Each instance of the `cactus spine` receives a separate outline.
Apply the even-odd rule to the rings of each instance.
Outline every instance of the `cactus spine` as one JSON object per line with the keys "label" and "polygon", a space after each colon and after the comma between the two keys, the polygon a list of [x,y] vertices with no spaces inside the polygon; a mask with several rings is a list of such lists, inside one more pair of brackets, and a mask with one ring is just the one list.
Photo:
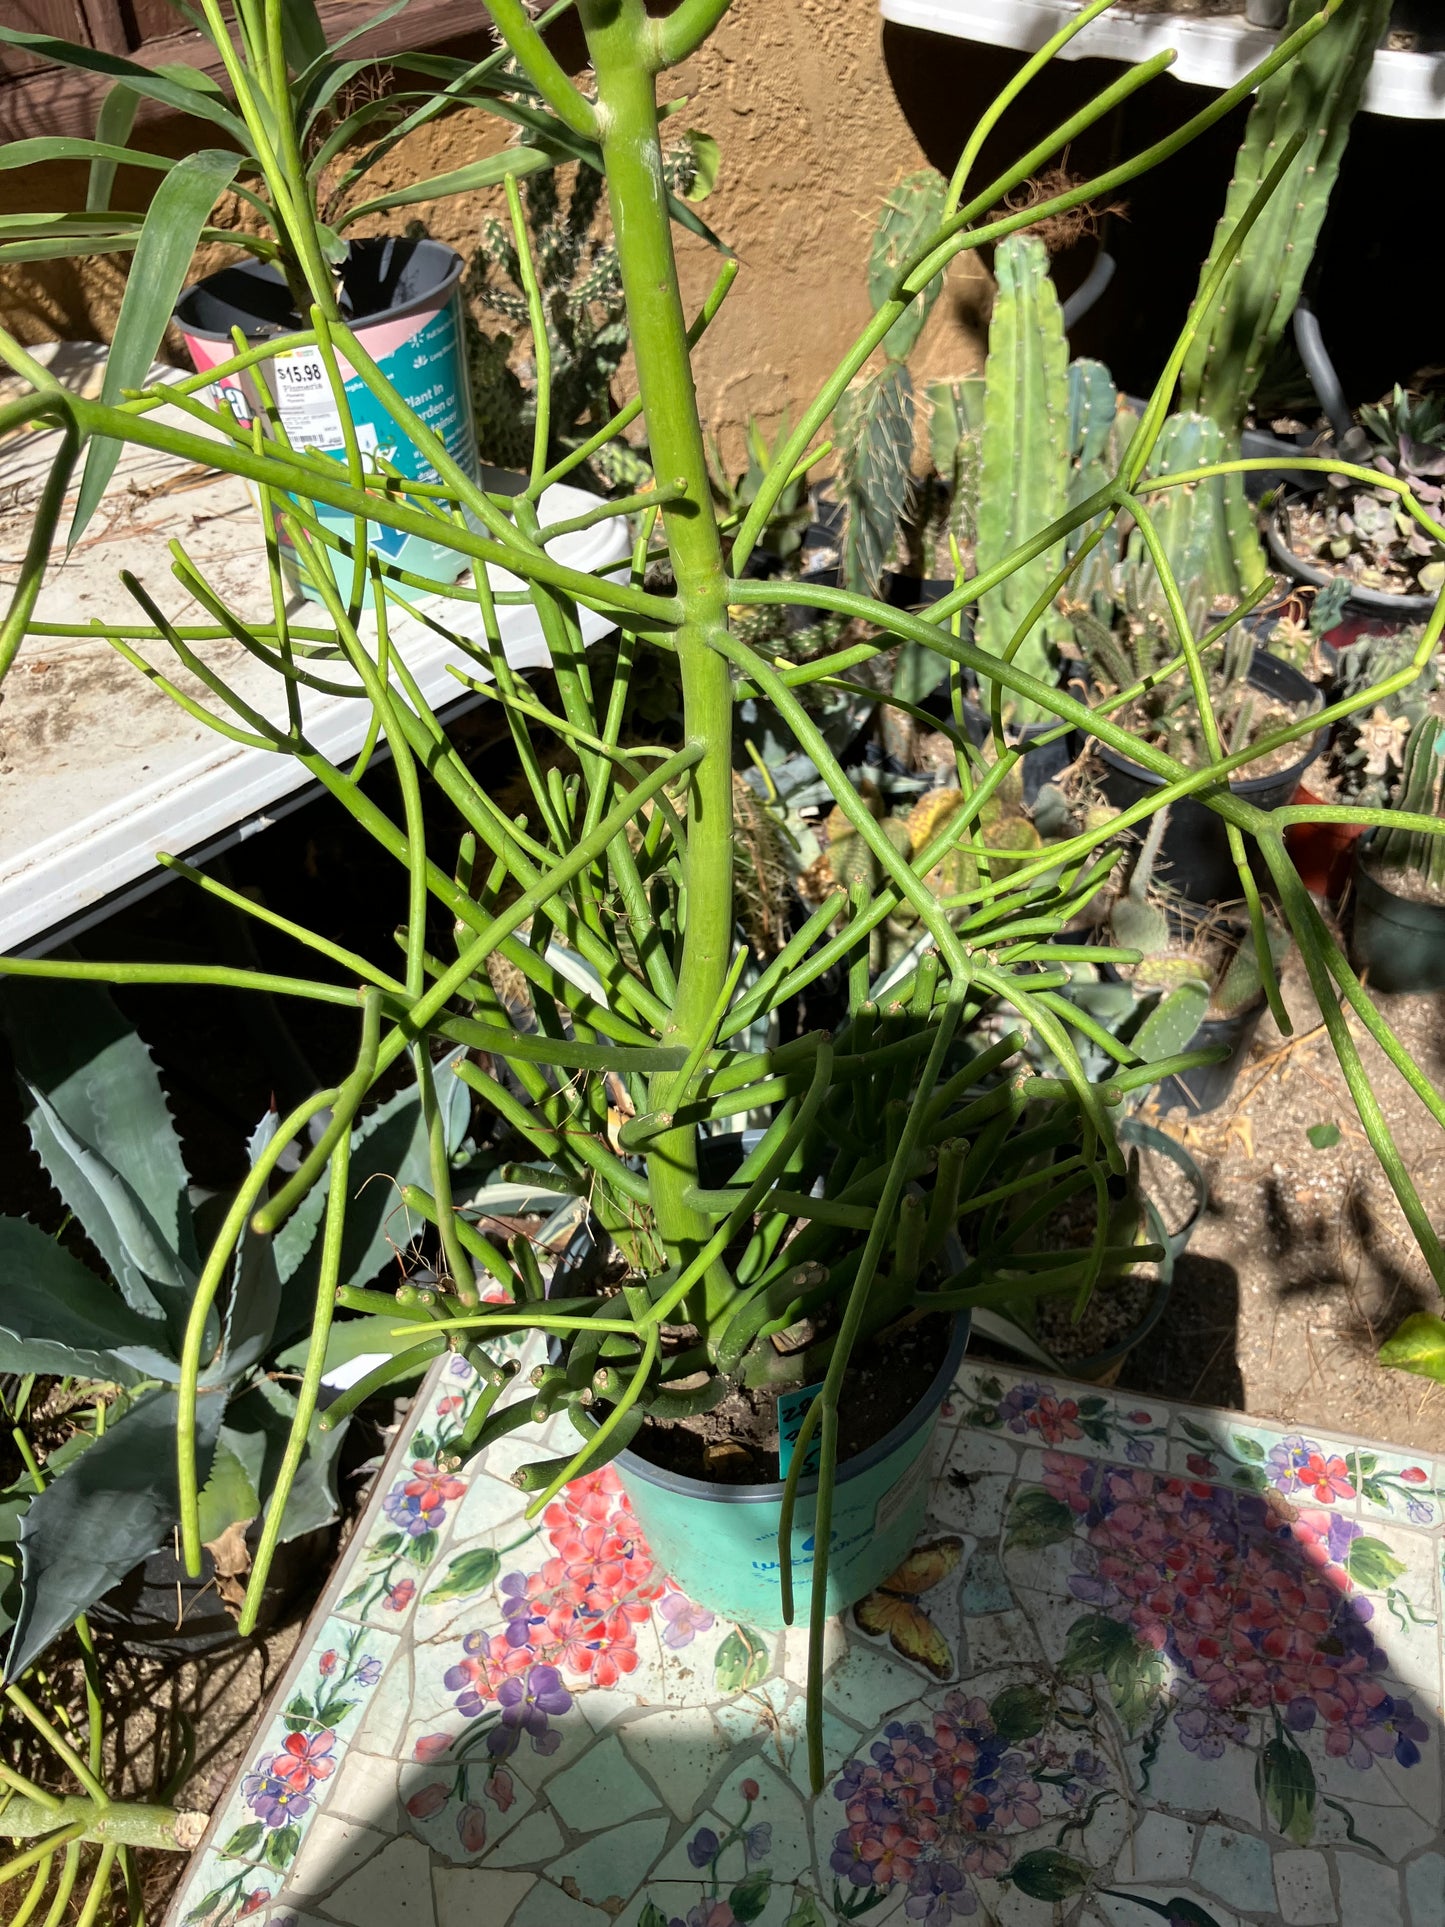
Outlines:
{"label": "cactus spine", "polygon": [[[1061,310],[1048,272],[1047,253],[1038,238],[1020,233],[1001,242],[994,261],[998,288],[990,329],[986,372],[977,558],[981,573],[1001,562],[1020,543],[1066,513],[1069,488],[1069,380]],[[980,648],[1001,655],[1034,602],[1064,561],[1062,539],[979,599],[976,635]],[[1044,683],[1055,680],[1054,647],[1068,637],[1068,624],[1052,608],[1032,629],[1013,660]],[[1045,713],[1037,705],[1018,703],[1014,714],[1019,722],[1037,721]]]}
{"label": "cactus spine", "polygon": [[[1413,725],[1406,744],[1396,807],[1401,811],[1436,816],[1445,815],[1445,722],[1429,711]],[[1374,854],[1379,867],[1410,871],[1437,890],[1445,890],[1445,837],[1390,827],[1378,833]]]}
{"label": "cactus spine", "polygon": [[[1392,0],[1347,0],[1341,10],[1295,60],[1263,83],[1253,103],[1205,275],[1286,141],[1299,131],[1305,138],[1291,168],[1251,230],[1221,290],[1218,308],[1196,337],[1181,376],[1181,407],[1211,415],[1232,446],[1237,440],[1254,389],[1298,301],[1373,56],[1388,23]],[[1267,567],[1240,476],[1225,478],[1227,530],[1237,588],[1248,590],[1265,578]],[[1317,0],[1293,0],[1286,32],[1300,28],[1317,11]]]}

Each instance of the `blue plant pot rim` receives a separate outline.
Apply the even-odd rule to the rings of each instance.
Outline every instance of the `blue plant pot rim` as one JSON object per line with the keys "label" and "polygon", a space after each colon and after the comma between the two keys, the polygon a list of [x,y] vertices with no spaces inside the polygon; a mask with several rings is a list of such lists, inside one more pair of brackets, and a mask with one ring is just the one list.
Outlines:
{"label": "blue plant pot rim", "polygon": [[[943,1360],[923,1393],[906,1415],[880,1439],[836,1468],[834,1487],[869,1473],[929,1421],[945,1396],[966,1350],[972,1318],[966,1311],[955,1316],[949,1346]],[[742,1504],[779,1504],[786,1488],[783,1480],[745,1484],[730,1484],[698,1479],[660,1467],[628,1449],[614,1463],[622,1480],[636,1479],[703,1503]],[[815,1497],[820,1482],[815,1474],[799,1479],[798,1498]]]}

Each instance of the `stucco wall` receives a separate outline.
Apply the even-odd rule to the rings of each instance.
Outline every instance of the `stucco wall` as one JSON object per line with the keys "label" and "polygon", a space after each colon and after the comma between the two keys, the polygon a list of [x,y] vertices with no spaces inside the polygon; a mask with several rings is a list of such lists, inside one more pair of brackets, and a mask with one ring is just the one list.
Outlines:
{"label": "stucco wall", "polygon": [[[786,407],[796,416],[868,316],[863,267],[874,214],[890,186],[925,160],[900,106],[883,57],[883,31],[874,0],[737,0],[703,52],[666,79],[668,97],[689,97],[676,125],[704,127],[720,143],[720,182],[704,213],[743,261],[741,274],[696,359],[704,420],[735,454],[749,413],[771,425]],[[125,279],[119,256],[52,264],[12,264],[0,270],[0,318],[22,340],[108,337]],[[965,373],[978,365],[990,281],[981,266],[969,260],[956,267],[912,362],[919,376]],[[367,179],[372,193],[463,164],[501,145],[496,123],[465,112],[418,131]],[[15,207],[83,206],[83,170],[56,166],[1,177]],[[499,198],[489,193],[404,210],[465,253]],[[717,272],[717,255],[696,238],[681,233],[678,248],[688,311],[700,303]],[[178,126],[153,125],[144,132],[147,147],[182,152],[187,138]],[[153,176],[122,170],[115,205],[136,206]],[[361,222],[356,232],[381,230],[395,215]]]}

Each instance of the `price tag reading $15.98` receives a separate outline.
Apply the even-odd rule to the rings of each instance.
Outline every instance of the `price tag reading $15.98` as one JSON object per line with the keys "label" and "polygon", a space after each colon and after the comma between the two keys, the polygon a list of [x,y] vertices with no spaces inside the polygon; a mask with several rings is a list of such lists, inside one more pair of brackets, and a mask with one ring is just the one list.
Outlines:
{"label": "price tag reading $15.98", "polygon": [[341,422],[318,348],[307,345],[278,356],[274,364],[275,395],[281,419],[291,444],[298,449],[336,450],[344,445]]}

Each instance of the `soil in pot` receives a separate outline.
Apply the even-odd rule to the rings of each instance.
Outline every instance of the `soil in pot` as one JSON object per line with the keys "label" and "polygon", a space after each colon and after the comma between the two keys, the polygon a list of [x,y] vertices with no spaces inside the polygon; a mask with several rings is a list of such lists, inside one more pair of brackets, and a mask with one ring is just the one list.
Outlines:
{"label": "soil in pot", "polygon": [[[712,1411],[686,1420],[646,1423],[629,1449],[653,1464],[690,1478],[732,1485],[768,1483],[784,1476],[779,1466],[778,1390],[740,1386]],[[871,1342],[846,1372],[839,1412],[838,1463],[866,1451],[909,1414],[948,1349],[953,1320],[937,1314]]]}

